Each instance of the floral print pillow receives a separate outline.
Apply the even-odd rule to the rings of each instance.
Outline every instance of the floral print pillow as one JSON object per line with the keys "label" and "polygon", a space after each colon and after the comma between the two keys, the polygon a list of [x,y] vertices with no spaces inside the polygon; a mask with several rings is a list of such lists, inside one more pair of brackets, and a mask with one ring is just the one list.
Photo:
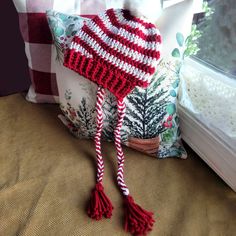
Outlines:
{"label": "floral print pillow", "polygon": [[[181,138],[179,126],[179,119],[176,106],[179,83],[179,73],[181,65],[180,52],[183,45],[183,36],[179,33],[177,39],[177,47],[173,49],[171,57],[167,59],[163,58],[158,66],[157,71],[154,75],[151,83],[147,89],[139,88],[135,88],[125,99],[126,107],[126,113],[121,132],[122,140],[123,144],[140,151],[159,158],[174,157],[186,158],[186,152],[181,143]],[[55,48],[55,58],[57,77],[57,81],[59,89],[60,105],[63,115],[59,116],[63,123],[67,126],[74,136],[81,138],[93,138],[96,131],[96,115],[95,113],[96,85],[83,77],[69,70],[62,65],[63,57],[63,51],[67,48],[70,41],[78,28],[82,27],[88,19],[73,15],[68,15],[53,11],[48,11],[47,16],[50,28],[53,36]],[[109,141],[113,141],[113,131],[116,124],[116,98],[108,91],[103,105],[104,119],[103,138]]]}

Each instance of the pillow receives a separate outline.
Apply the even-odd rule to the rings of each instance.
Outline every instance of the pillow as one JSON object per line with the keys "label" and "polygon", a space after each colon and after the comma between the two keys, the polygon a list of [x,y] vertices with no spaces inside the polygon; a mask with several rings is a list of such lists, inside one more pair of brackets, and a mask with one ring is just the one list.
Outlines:
{"label": "pillow", "polygon": [[[193,13],[192,3],[187,2],[176,5],[164,10],[163,14],[159,20],[158,28],[160,29],[163,39],[163,48],[162,59],[159,65],[150,85],[147,89],[135,88],[132,93],[126,97],[126,114],[121,131],[123,144],[156,157],[163,158],[173,156],[183,158],[187,157],[186,152],[182,146],[176,105],[179,82],[179,72],[183,55],[187,53],[184,43],[185,39],[190,32]],[[76,137],[83,138],[93,138],[96,131],[96,114],[95,109],[97,85],[63,66],[63,53],[77,29],[83,25],[88,19],[77,16],[68,15],[53,11],[48,11],[47,14],[49,25],[54,39],[56,55],[55,62],[55,68],[57,75],[57,81],[59,90],[60,106],[65,116],[59,116],[63,122]],[[103,138],[110,141],[113,140],[113,132],[116,121],[116,99],[111,93],[107,92],[103,107],[104,117]]]}
{"label": "pillow", "polygon": [[[91,18],[104,10],[112,7],[117,8],[121,8],[126,0],[82,0],[68,0],[64,1],[58,0],[13,0],[14,3],[19,16],[19,24],[22,36],[25,43],[25,50],[28,61],[29,73],[30,73],[31,83],[26,99],[29,101],[37,103],[54,103],[59,101],[58,96],[57,76],[53,59],[54,57],[52,50],[52,39],[45,15],[45,10],[52,9],[70,14],[77,14]],[[154,5],[154,10],[158,1],[150,0]],[[155,10],[151,12],[155,14]]]}
{"label": "pillow", "polygon": [[25,43],[25,50],[27,58],[31,81],[31,85],[26,98],[28,101],[40,103],[46,102],[47,103],[53,103],[58,102],[58,88],[56,79],[57,75],[56,74],[52,52],[52,37],[47,22],[45,12],[48,9],[52,9],[72,14],[74,13],[87,15],[87,17],[92,17],[105,9],[105,1],[101,0],[96,0],[96,7],[94,7],[94,0],[68,0],[64,1],[58,0],[13,0],[15,6],[19,17],[19,24],[22,36]]}
{"label": "pillow", "polygon": [[[57,75],[55,69],[52,52],[52,40],[49,28],[46,20],[45,11],[49,9],[53,9],[57,11],[61,11],[65,13],[85,15],[88,17],[92,17],[105,9],[113,7],[116,8],[121,8],[126,1],[126,0],[82,0],[65,0],[67,1],[55,0],[13,0],[14,3],[19,16],[19,24],[22,36],[25,43],[25,50],[28,61],[29,72],[31,80],[31,85],[26,98],[29,101],[39,103],[44,103],[42,102],[51,103],[58,102],[58,88],[56,79]],[[158,9],[158,1],[149,0],[152,5],[152,9]],[[155,14],[155,10],[151,10],[152,14]],[[166,2],[170,5],[168,1],[164,1],[164,6]],[[175,0],[170,2],[176,2]]]}

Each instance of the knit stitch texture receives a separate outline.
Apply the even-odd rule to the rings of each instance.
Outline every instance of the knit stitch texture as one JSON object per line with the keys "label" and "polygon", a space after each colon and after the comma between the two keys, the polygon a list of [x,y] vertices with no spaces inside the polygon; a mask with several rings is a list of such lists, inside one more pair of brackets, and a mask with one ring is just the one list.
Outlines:
{"label": "knit stitch texture", "polygon": [[82,75],[88,79],[107,89],[114,94],[117,98],[121,100],[134,89],[135,86],[147,87],[150,81],[151,76],[154,72],[160,57],[160,51],[161,37],[159,32],[155,25],[131,15],[128,10],[118,9],[110,9],[105,12],[97,16],[84,25],[75,35],[69,48],[65,54],[64,65]]}

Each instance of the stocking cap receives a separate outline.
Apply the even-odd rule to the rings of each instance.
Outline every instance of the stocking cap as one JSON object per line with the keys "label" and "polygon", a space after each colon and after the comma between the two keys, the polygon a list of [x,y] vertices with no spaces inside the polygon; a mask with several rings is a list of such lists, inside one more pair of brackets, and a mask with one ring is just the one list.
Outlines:
{"label": "stocking cap", "polygon": [[154,221],[151,213],[144,210],[134,202],[124,181],[123,173],[124,157],[121,145],[121,137],[120,132],[125,114],[125,106],[124,99],[136,86],[147,87],[154,72],[160,57],[160,53],[161,37],[158,30],[155,25],[137,17],[131,15],[130,11],[121,9],[109,9],[95,17],[84,25],[75,35],[70,45],[69,49],[65,52],[64,65],[97,84],[98,85],[96,109],[97,115],[97,129],[95,137],[95,141],[97,161],[97,183],[92,195],[88,211],[89,216],[98,220],[104,216],[110,218],[112,213],[113,206],[103,190],[102,181],[104,170],[104,164],[101,152],[101,136],[103,124],[103,119],[102,106],[106,88],[117,97],[118,120],[114,132],[116,150],[117,148],[118,169],[117,178],[118,184],[125,198],[125,229],[134,234],[142,235],[151,230]]}
{"label": "stocking cap", "polygon": [[160,55],[160,46],[161,38],[159,32],[154,24],[145,21],[131,15],[128,10],[116,9],[118,10],[110,9],[97,16],[82,27],[73,38],[71,45],[65,56],[64,65],[110,91],[119,99],[123,98],[134,89],[135,86],[147,87],[151,76],[154,72]]}

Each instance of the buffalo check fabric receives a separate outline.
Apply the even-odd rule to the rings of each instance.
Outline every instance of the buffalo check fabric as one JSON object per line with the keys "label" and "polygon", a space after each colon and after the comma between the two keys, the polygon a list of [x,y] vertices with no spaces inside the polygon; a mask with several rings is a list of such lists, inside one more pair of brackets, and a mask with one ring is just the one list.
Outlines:
{"label": "buffalo check fabric", "polygon": [[22,36],[25,43],[25,50],[28,61],[28,65],[31,79],[31,85],[26,98],[29,101],[37,103],[54,103],[58,102],[58,95],[57,76],[55,70],[55,56],[53,52],[53,45],[51,33],[47,21],[45,12],[49,9],[60,11],[65,13],[81,15],[89,18],[93,17],[106,8],[106,1],[100,0],[68,0],[64,1],[58,0],[13,0],[15,6],[19,16],[19,24]]}

